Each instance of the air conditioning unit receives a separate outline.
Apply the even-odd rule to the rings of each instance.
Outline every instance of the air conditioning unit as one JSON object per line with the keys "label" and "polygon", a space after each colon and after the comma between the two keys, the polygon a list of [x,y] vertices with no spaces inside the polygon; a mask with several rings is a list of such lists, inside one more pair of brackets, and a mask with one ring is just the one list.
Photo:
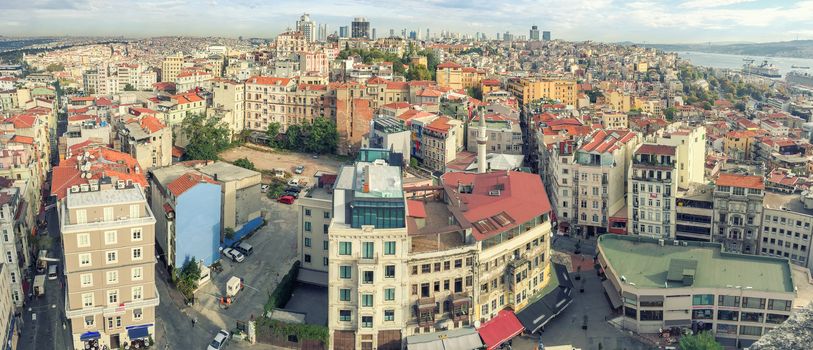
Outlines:
{"label": "air conditioning unit", "polygon": [[125,182],[121,180],[118,180],[117,183],[117,188],[119,189],[123,189],[125,186]]}
{"label": "air conditioning unit", "polygon": [[85,184],[81,184],[80,187],[81,192],[86,192],[90,190],[89,185]]}
{"label": "air conditioning unit", "polygon": [[676,239],[673,243],[674,246],[679,246],[680,244],[681,243],[677,240]]}
{"label": "air conditioning unit", "polygon": [[99,186],[95,184],[90,186],[91,191],[97,191],[99,190]]}
{"label": "air conditioning unit", "polygon": [[71,186],[70,191],[72,193],[78,193],[80,190],[79,186],[73,185],[75,186]]}
{"label": "air conditioning unit", "polygon": [[492,190],[490,191],[489,192],[489,196],[498,196],[502,193],[501,192],[500,190]]}

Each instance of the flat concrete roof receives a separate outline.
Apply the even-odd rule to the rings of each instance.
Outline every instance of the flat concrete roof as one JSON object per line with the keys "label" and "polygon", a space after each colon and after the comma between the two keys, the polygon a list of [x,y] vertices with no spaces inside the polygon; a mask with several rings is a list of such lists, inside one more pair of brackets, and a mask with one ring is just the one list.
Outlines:
{"label": "flat concrete roof", "polygon": [[252,177],[261,175],[259,172],[247,169],[229,163],[218,161],[211,164],[207,165],[200,168],[199,171],[214,178],[215,174],[217,174],[217,180],[223,182],[237,181]]}
{"label": "flat concrete roof", "polygon": [[767,191],[765,193],[763,203],[766,208],[778,210],[785,210],[796,213],[813,216],[813,209],[806,209],[799,194],[783,194]]}
{"label": "flat concrete roof", "polygon": [[[607,234],[598,238],[598,246],[611,267],[619,277],[624,276],[626,282],[640,288],[665,288],[668,282],[668,288],[729,288],[733,286],[750,287],[756,291],[779,292],[795,292],[789,263],[786,259],[722,252],[719,244],[713,243],[681,241],[679,246],[673,245],[673,241],[668,240],[661,247],[657,239]],[[691,287],[679,282],[667,281],[667,276],[673,261],[692,260],[697,262]]]}
{"label": "flat concrete roof", "polygon": [[111,205],[129,203],[144,201],[145,197],[139,187],[134,186],[130,188],[118,189],[111,189],[99,191],[94,191],[74,193],[67,192],[67,207],[70,208],[88,206],[95,206],[105,204]]}

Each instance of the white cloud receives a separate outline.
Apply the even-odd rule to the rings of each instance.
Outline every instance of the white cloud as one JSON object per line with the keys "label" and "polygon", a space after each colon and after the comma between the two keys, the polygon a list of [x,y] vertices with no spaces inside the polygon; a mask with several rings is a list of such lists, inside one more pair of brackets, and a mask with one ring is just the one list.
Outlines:
{"label": "white cloud", "polygon": [[710,8],[722,7],[739,4],[746,3],[754,2],[757,0],[690,0],[681,4],[680,7],[693,9]]}

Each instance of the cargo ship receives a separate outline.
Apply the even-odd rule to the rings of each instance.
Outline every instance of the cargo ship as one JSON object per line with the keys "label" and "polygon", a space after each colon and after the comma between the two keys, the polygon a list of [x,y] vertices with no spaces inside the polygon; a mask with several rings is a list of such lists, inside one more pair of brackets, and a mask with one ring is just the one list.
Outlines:
{"label": "cargo ship", "polygon": [[787,82],[792,85],[801,85],[809,88],[813,88],[813,75],[806,73],[794,71],[790,71],[792,72],[787,73],[786,78]]}
{"label": "cargo ship", "polygon": [[810,69],[810,67],[806,66],[800,66],[792,65],[791,68],[796,69]]}
{"label": "cargo ship", "polygon": [[781,74],[779,73],[779,69],[772,64],[771,65],[766,59],[763,63],[758,66],[755,66],[750,63],[746,63],[743,67],[743,71],[746,73],[758,75],[771,78],[781,78]]}

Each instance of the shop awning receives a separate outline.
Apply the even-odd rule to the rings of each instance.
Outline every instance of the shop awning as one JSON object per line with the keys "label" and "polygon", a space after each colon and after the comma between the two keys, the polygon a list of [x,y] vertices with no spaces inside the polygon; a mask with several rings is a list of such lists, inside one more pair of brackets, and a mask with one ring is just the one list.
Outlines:
{"label": "shop awning", "polygon": [[131,340],[136,339],[140,339],[149,337],[148,327],[144,326],[140,327],[139,327],[128,329],[128,336]]}
{"label": "shop awning", "polygon": [[601,283],[608,297],[610,302],[613,309],[619,309],[622,305],[622,301],[620,295],[616,291],[612,284],[611,284],[610,280],[606,280]]}
{"label": "shop awning", "polygon": [[86,341],[100,339],[101,336],[99,332],[87,332],[80,335],[80,340],[82,341]]}
{"label": "shop awning", "polygon": [[516,316],[513,311],[507,309],[503,309],[493,318],[484,324],[477,330],[486,346],[488,350],[494,349],[518,335],[525,329]]}

